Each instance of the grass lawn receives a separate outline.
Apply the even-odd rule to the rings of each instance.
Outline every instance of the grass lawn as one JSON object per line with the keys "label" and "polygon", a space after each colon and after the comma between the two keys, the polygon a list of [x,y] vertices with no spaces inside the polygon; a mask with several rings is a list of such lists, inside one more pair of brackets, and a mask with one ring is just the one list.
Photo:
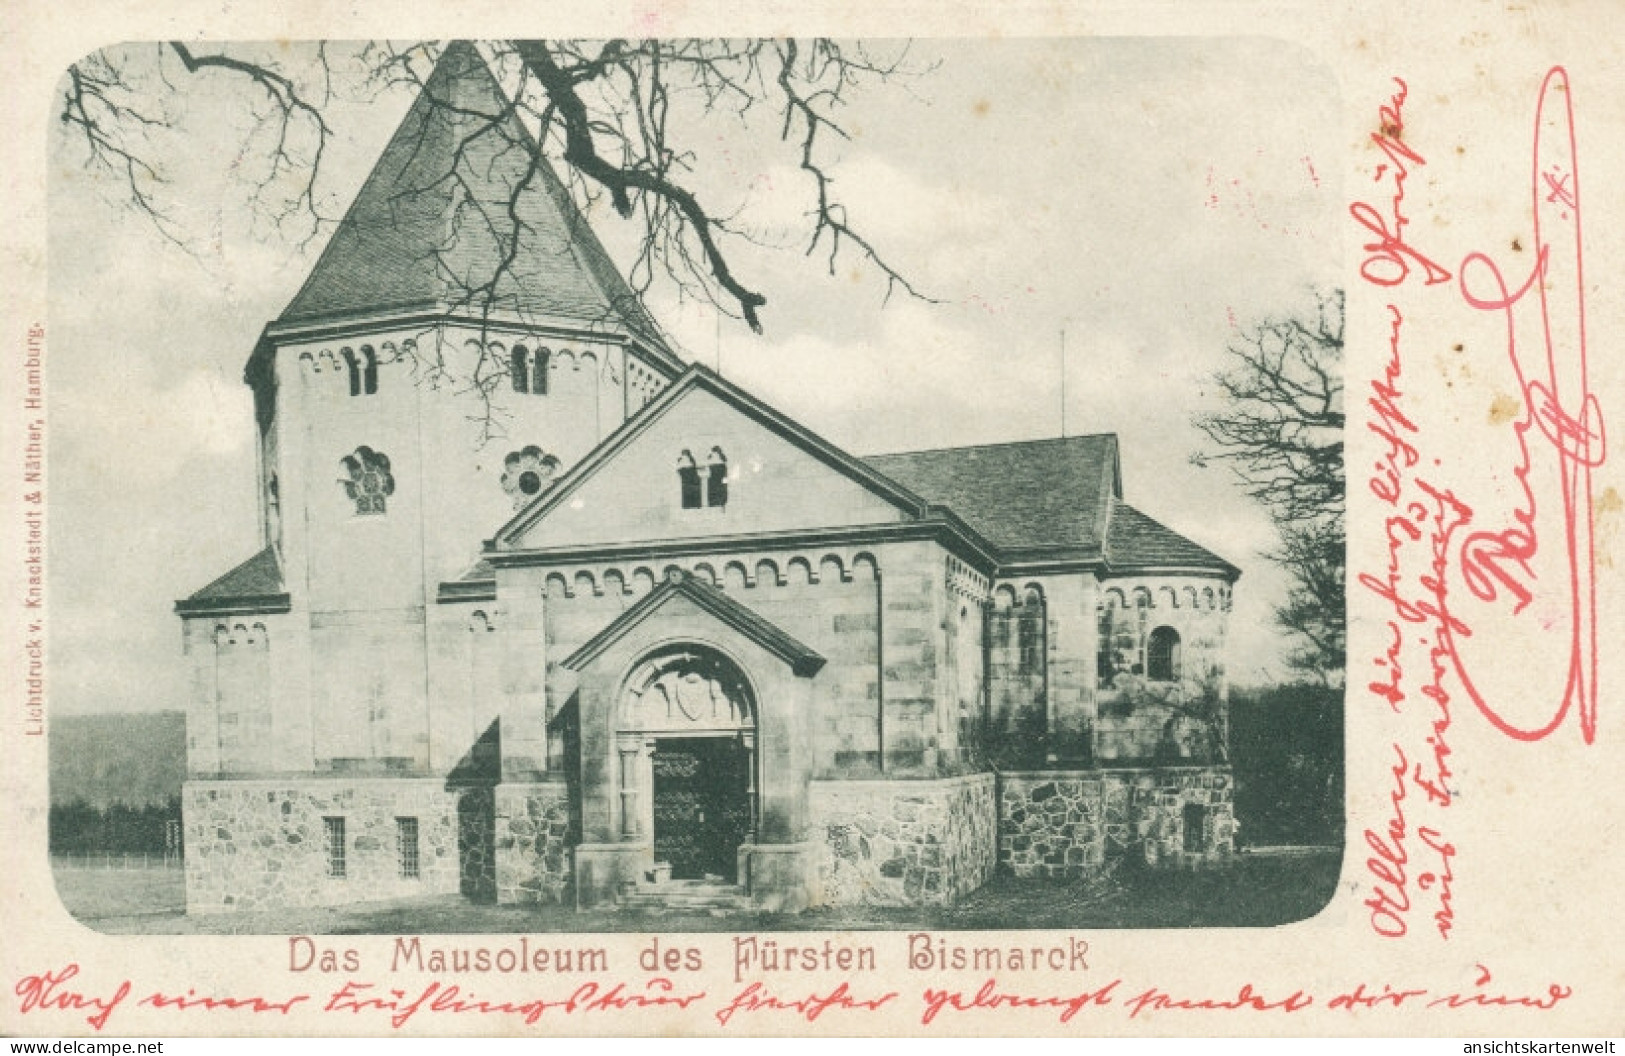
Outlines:
{"label": "grass lawn", "polygon": [[178,870],[99,870],[57,868],[57,890],[70,913],[95,930],[113,934],[358,934],[600,932],[707,932],[724,931],[1073,929],[1268,926],[1312,917],[1330,900],[1338,880],[1339,856],[1335,850],[1305,854],[1240,856],[1232,868],[1191,872],[1139,872],[1117,867],[1085,881],[1065,883],[1000,877],[956,905],[942,908],[841,907],[798,914],[714,915],[698,912],[575,911],[564,907],[474,905],[455,895],[439,895],[339,907],[279,910],[187,918],[182,875]]}

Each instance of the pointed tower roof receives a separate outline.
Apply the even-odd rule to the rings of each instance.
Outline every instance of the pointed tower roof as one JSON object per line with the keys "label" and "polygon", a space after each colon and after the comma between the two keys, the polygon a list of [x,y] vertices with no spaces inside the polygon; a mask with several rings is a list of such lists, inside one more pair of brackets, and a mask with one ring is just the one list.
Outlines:
{"label": "pointed tower roof", "polygon": [[447,47],[310,274],[274,326],[292,326],[341,321],[344,317],[449,308],[530,317],[559,317],[576,325],[626,330],[664,350],[657,328],[604,250],[472,43],[458,40]]}

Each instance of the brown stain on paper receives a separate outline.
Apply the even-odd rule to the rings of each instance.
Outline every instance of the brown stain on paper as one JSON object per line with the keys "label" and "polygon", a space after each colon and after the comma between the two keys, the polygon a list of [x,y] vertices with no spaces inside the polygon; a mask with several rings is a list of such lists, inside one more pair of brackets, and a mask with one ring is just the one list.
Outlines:
{"label": "brown stain on paper", "polygon": [[1605,488],[1595,501],[1593,526],[1594,530],[1593,551],[1597,566],[1612,569],[1614,565],[1612,546],[1619,532],[1625,501],[1614,487]]}
{"label": "brown stain on paper", "polygon": [[1488,420],[1491,425],[1501,425],[1516,418],[1521,410],[1521,404],[1516,398],[1505,394],[1497,394],[1491,404],[1488,415]]}

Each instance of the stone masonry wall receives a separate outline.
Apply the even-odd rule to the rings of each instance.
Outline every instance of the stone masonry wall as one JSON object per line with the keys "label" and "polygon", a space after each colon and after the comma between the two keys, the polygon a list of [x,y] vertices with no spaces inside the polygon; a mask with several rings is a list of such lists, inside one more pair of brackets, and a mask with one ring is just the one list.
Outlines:
{"label": "stone masonry wall", "polygon": [[1151,867],[1191,867],[1219,864],[1234,854],[1233,777],[1228,766],[1104,771],[1107,855],[1138,852]]}
{"label": "stone masonry wall", "polygon": [[1098,772],[1009,772],[1000,776],[999,865],[1017,877],[1078,878],[1101,866],[1104,861],[1104,806],[1102,802],[1103,778]]}
{"label": "stone masonry wall", "polygon": [[[490,791],[448,789],[443,781],[402,779],[287,779],[283,780],[191,781],[183,787],[183,816],[185,821],[187,909],[192,913],[227,912],[273,906],[337,905],[364,900],[459,891],[465,857],[475,868],[490,855],[465,847],[471,827],[458,814],[465,791]],[[417,819],[417,877],[403,875],[397,821],[400,817]],[[344,876],[331,876],[326,817],[344,818]]]}
{"label": "stone masonry wall", "polygon": [[504,903],[553,904],[570,902],[573,879],[572,847],[579,839],[572,816],[568,785],[561,781],[542,783],[504,783],[495,789],[496,832],[495,845],[497,902]]}
{"label": "stone masonry wall", "polygon": [[1043,771],[1007,773],[1000,776],[998,865],[1018,877],[1079,878],[1102,866],[1108,859],[1135,855],[1152,867],[1191,867],[1221,863],[1234,853],[1233,781],[1228,767],[1122,769],[1088,772]]}
{"label": "stone masonry wall", "polygon": [[993,875],[996,840],[993,777],[989,773],[937,780],[857,781],[814,781],[811,792],[811,814],[815,831],[823,840],[819,866],[825,904],[916,905],[947,905],[984,885]]}

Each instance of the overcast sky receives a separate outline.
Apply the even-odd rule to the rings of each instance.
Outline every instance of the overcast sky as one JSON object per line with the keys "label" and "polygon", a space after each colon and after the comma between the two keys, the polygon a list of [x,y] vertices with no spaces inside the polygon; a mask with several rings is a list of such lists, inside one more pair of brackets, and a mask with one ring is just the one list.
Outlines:
{"label": "overcast sky", "polygon": [[[831,274],[799,249],[740,251],[734,269],[767,296],[764,337],[657,289],[649,307],[683,349],[852,452],[861,453],[1057,436],[1062,429],[1060,346],[1066,333],[1066,432],[1119,434],[1127,501],[1242,567],[1232,622],[1231,682],[1253,683],[1272,674],[1281,651],[1268,619],[1282,582],[1256,555],[1273,542],[1268,519],[1242,496],[1225,470],[1187,464],[1203,442],[1188,418],[1213,404],[1209,378],[1240,326],[1313,303],[1310,290],[1337,282],[1341,144],[1332,76],[1281,40],[930,41],[909,51],[922,76],[858,97],[843,115],[854,135],[837,147],[836,188],[852,220],[932,301],[895,294],[854,256]],[[229,94],[189,91],[171,101],[178,147],[166,195],[189,241],[184,253],[127,210],[59,130],[51,196],[51,573],[53,704],[58,713],[184,707],[185,685],[174,603],[255,551],[254,425],[240,369],[260,330],[292,297],[322,247],[279,236],[245,207],[240,177],[257,163]],[[749,128],[718,127],[701,143],[700,189],[771,240],[793,239],[813,189],[784,148],[764,149],[778,122],[765,112]],[[357,94],[336,97],[326,114],[336,136],[321,185],[333,216],[342,213],[411,100],[410,93]],[[611,214],[593,219],[613,254],[628,246],[630,232]]]}

